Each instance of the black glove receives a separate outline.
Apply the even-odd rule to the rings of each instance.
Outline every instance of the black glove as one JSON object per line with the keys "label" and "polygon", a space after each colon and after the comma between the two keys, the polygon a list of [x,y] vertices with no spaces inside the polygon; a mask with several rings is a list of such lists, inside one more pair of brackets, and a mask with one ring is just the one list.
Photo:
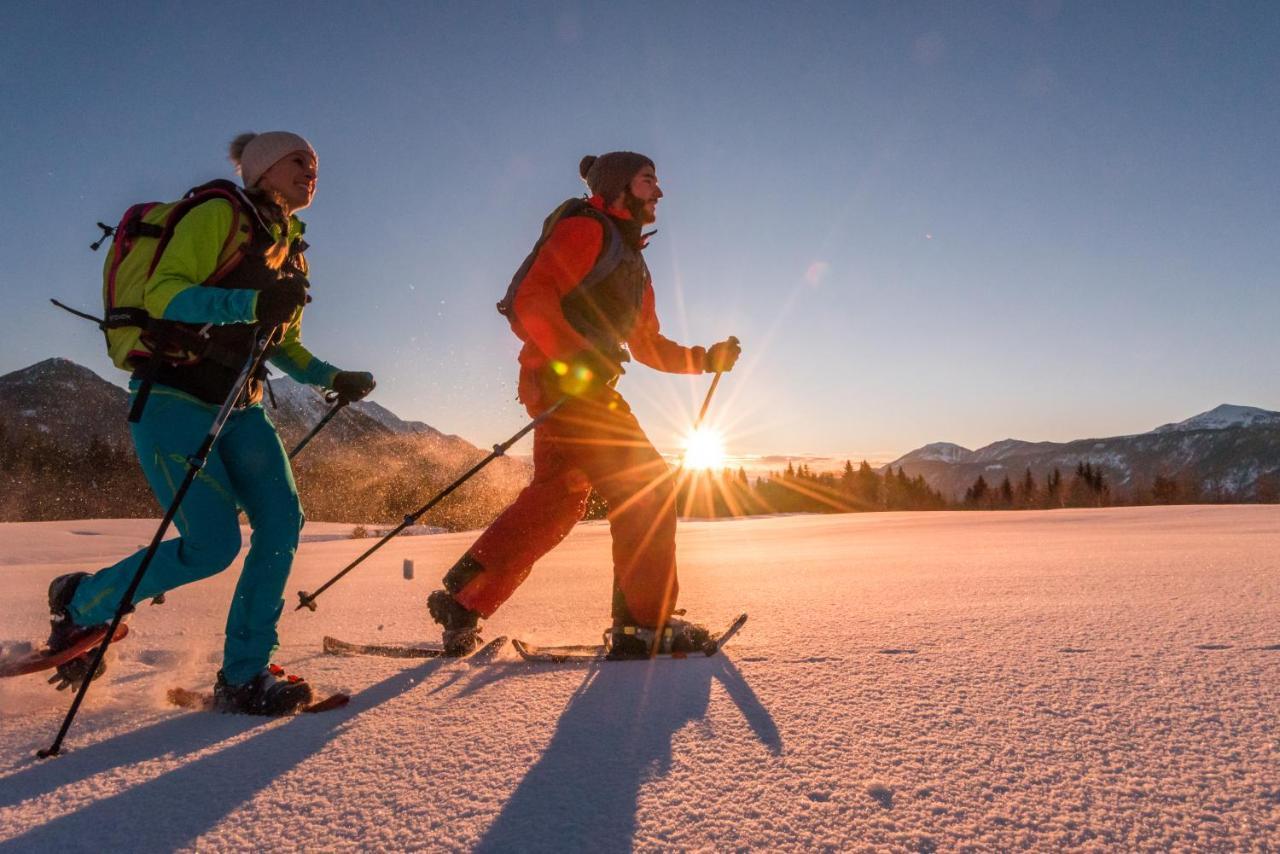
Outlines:
{"label": "black glove", "polygon": [[310,283],[302,275],[294,273],[286,276],[259,291],[256,306],[257,322],[270,327],[278,326],[291,320],[297,310],[311,300],[307,292]]}
{"label": "black glove", "polygon": [[594,349],[581,351],[564,360],[552,360],[548,366],[548,378],[553,386],[563,394],[579,397],[596,395],[624,372],[621,365]]}
{"label": "black glove", "polygon": [[741,353],[738,339],[732,335],[724,341],[714,344],[705,352],[704,365],[704,372],[726,372],[731,371]]}
{"label": "black glove", "polygon": [[376,386],[372,373],[364,372],[341,371],[334,375],[331,385],[332,389],[338,394],[340,399],[350,402],[354,402],[364,399]]}

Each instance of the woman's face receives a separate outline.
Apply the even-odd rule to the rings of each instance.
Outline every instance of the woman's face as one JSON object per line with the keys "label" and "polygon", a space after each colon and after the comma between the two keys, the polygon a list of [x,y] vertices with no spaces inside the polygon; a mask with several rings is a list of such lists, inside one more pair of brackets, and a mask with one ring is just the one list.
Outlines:
{"label": "woman's face", "polygon": [[262,175],[258,182],[258,186],[275,194],[282,199],[289,212],[301,210],[309,206],[315,193],[318,166],[315,158],[307,151],[300,150],[291,153],[275,163]]}

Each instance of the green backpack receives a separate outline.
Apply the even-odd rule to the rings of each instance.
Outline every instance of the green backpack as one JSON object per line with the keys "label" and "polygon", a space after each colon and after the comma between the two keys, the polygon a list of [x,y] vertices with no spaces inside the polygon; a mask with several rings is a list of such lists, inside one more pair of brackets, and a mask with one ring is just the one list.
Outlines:
{"label": "green backpack", "polygon": [[218,180],[192,188],[179,201],[138,203],[128,208],[115,229],[98,222],[105,235],[90,247],[95,250],[109,237],[113,239],[103,267],[103,299],[105,315],[101,323],[110,357],[116,366],[130,372],[155,354],[174,364],[192,364],[200,359],[202,330],[197,327],[151,318],[144,306],[145,287],[183,215],[208,200],[223,198],[231,204],[234,214],[233,225],[220,251],[216,272],[203,284],[212,285],[224,277],[247,255],[254,233],[270,234],[255,208],[239,186],[230,181]]}

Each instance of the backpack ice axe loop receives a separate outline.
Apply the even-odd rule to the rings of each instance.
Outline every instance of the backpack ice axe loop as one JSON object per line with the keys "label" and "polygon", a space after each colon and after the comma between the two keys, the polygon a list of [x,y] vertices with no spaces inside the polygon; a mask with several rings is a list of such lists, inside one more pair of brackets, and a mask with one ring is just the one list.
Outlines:
{"label": "backpack ice axe loop", "polygon": [[298,591],[299,604],[294,609],[299,610],[305,607],[313,612],[317,610],[314,600],[389,541],[419,519],[496,458],[501,456],[521,438],[547,419],[570,398],[563,397],[532,420],[506,441],[494,446],[494,450],[415,511],[405,516],[402,522],[352,562],[327,581],[313,593]]}

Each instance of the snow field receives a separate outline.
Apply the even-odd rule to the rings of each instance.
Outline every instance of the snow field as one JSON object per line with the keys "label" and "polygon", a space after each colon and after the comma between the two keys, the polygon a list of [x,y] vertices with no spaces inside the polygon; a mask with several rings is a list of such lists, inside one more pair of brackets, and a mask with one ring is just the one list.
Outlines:
{"label": "snow field", "polygon": [[[586,667],[524,664],[509,650],[493,666],[320,655],[323,634],[376,643],[435,639],[424,598],[475,534],[398,538],[318,600],[318,613],[292,611],[298,589],[312,590],[374,542],[338,538],[348,526],[309,526],[287,593],[278,660],[323,688],[354,692],[348,709],[279,722],[179,711],[164,704],[167,686],[209,686],[219,663],[221,625],[237,569],[171,593],[163,607],[140,606],[105,678],[93,686],[62,757],[39,763],[32,754],[51,740],[69,700],[34,677],[0,681],[0,851],[61,850],[393,849],[519,851],[712,850],[1271,850],[1280,836],[1280,739],[1275,718],[1280,683],[1280,508],[1252,506],[786,517],[680,524],[681,607],[717,629],[745,609],[752,618],[721,657]],[[54,574],[104,565],[148,540],[154,522],[95,521],[0,525],[1,642],[40,641],[47,628],[43,591]],[[545,643],[594,641],[608,620],[608,526],[582,524],[488,624],[488,631]],[[415,559],[416,579],[401,578],[402,559]]]}

